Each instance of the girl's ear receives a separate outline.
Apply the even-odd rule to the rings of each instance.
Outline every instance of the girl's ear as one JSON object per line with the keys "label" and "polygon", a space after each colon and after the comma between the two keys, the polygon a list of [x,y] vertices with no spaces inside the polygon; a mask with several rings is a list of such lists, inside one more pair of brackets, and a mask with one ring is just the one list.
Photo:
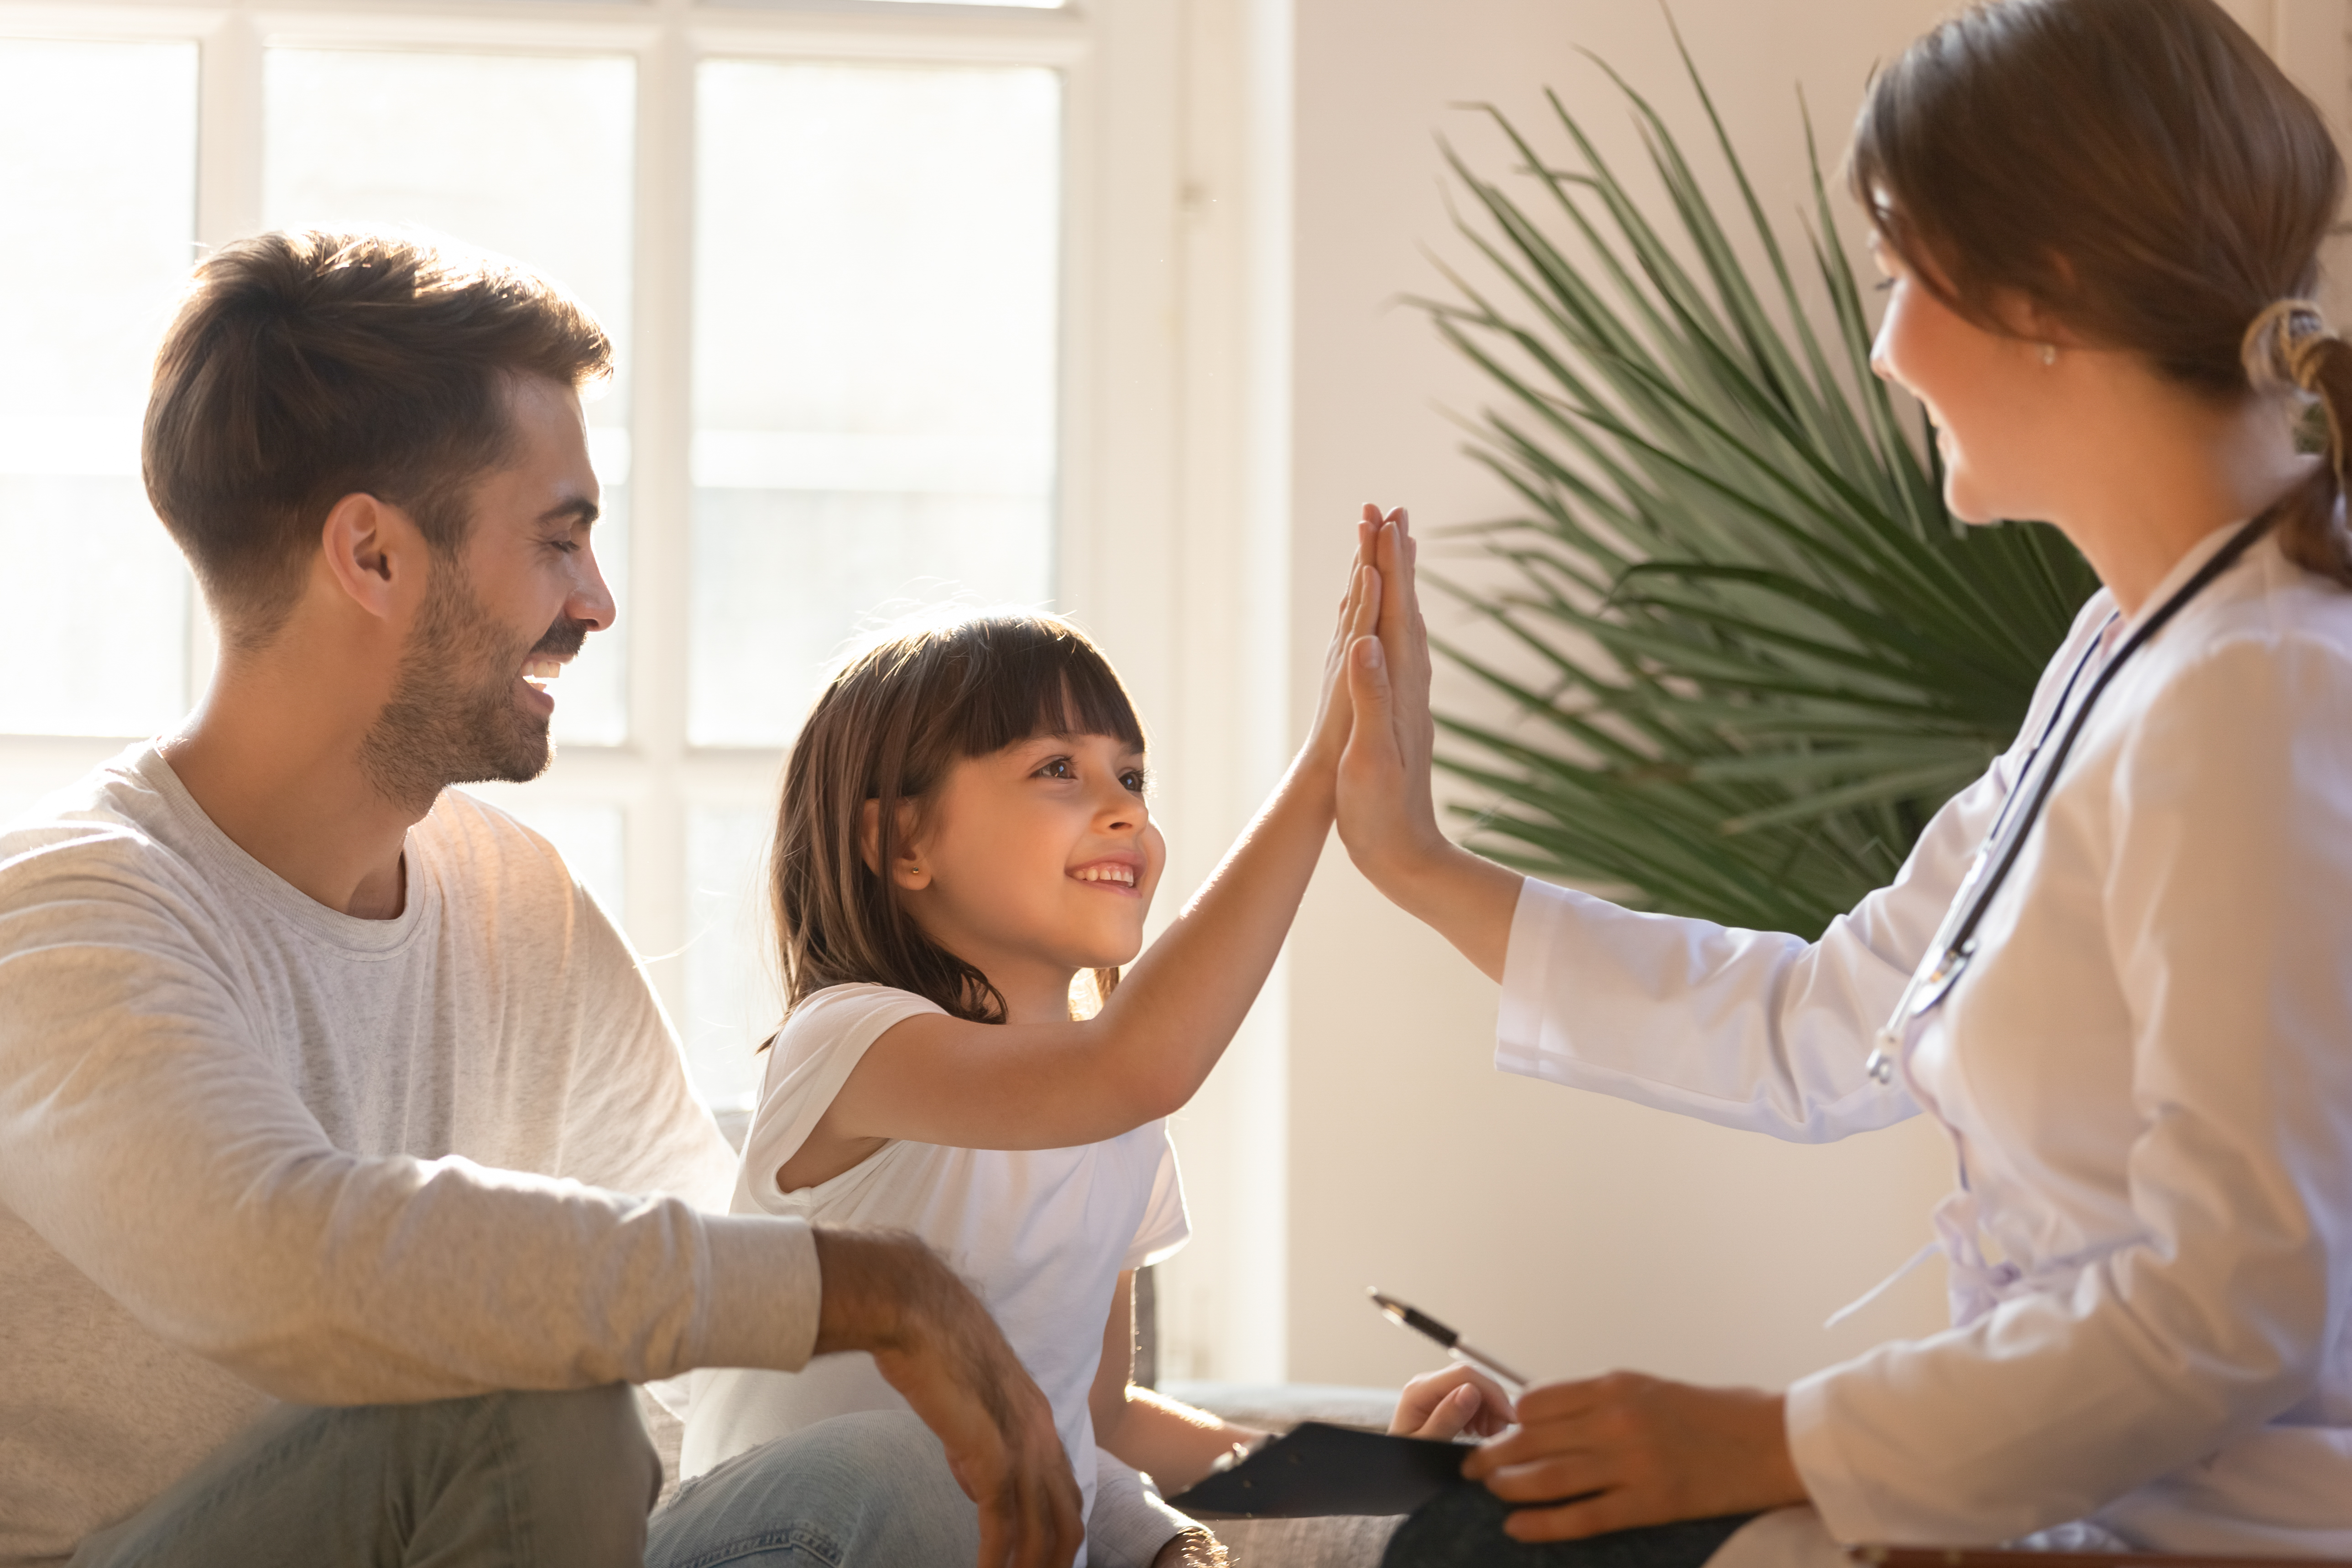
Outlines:
{"label": "girl's ear", "polygon": [[[931,879],[923,863],[919,845],[915,841],[916,811],[914,802],[899,802],[899,826],[898,851],[889,873],[892,883],[903,890],[915,891],[928,887]],[[881,875],[878,825],[879,802],[869,799],[863,804],[860,828],[861,856],[868,870]]]}

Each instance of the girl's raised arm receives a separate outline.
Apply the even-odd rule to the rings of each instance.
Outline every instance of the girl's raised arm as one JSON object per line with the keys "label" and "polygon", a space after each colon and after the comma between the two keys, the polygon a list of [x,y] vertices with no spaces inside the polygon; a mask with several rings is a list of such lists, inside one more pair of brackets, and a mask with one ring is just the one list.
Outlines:
{"label": "girl's raised arm", "polygon": [[1352,650],[1373,647],[1381,600],[1378,559],[1399,561],[1402,513],[1386,518],[1368,505],[1323,676],[1318,715],[1308,739],[1259,814],[1171,925],[1132,966],[1098,1015],[1086,1021],[982,1024],[937,1014],[909,1018],[888,1028],[866,1051],[793,1163],[797,1186],[848,1165],[882,1138],[1004,1151],[1066,1147],[1102,1141],[1172,1112],[1189,1100],[1213,1068],[1259,992],[1287,931],[1335,817],[1335,776],[1351,721],[1346,668]]}

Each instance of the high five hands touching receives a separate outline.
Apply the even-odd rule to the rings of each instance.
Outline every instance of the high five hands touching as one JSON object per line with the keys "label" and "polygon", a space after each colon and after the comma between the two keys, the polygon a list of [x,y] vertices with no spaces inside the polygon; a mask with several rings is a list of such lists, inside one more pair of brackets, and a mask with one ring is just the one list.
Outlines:
{"label": "high five hands touching", "polygon": [[1522,878],[1448,841],[1438,826],[1431,788],[1435,725],[1430,708],[1431,663],[1427,633],[1418,603],[1414,569],[1416,545],[1404,508],[1385,513],[1367,503],[1360,527],[1360,547],[1377,572],[1377,637],[1359,638],[1349,649],[1347,675],[1352,721],[1337,781],[1339,833],[1356,866],[1393,902],[1437,930],[1489,977],[1500,980]]}
{"label": "high five hands touching", "polygon": [[[1520,1541],[1568,1540],[1654,1523],[1763,1510],[1807,1500],[1785,1437],[1783,1397],[1758,1391],[1698,1387],[1627,1373],[1532,1387],[1514,1403],[1496,1384],[1464,1367],[1452,1367],[1414,1380],[1402,1394],[1391,1431],[1423,1437],[1450,1437],[1465,1431],[1486,1439],[1465,1462],[1463,1473],[1517,1507],[1505,1529]],[[1431,784],[1435,729],[1430,703],[1431,658],[1414,579],[1416,548],[1406,512],[1366,506],[1359,528],[1359,562],[1369,562],[1378,601],[1372,636],[1358,636],[1345,647],[1349,730],[1336,780],[1338,831],[1357,868],[1391,900],[1437,930],[1490,977],[1501,980],[1523,878],[1449,842],[1438,825]]]}

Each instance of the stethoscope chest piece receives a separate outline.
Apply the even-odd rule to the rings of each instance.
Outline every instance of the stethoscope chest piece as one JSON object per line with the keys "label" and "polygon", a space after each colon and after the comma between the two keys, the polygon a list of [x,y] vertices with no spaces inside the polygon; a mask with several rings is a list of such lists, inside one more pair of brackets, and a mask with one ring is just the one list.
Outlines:
{"label": "stethoscope chest piece", "polygon": [[1965,972],[1978,947],[1973,935],[1962,943],[1946,949],[1933,967],[1914,975],[1887,1026],[1881,1030],[1864,1066],[1868,1076],[1882,1087],[1892,1083],[1907,1026],[1938,1006]]}

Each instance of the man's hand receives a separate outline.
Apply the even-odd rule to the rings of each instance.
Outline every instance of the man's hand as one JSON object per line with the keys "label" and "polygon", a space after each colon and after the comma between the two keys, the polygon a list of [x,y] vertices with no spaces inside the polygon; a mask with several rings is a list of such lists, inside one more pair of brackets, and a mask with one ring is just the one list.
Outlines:
{"label": "man's hand", "polygon": [[1389,1430],[1390,1434],[1429,1439],[1451,1439],[1465,1430],[1482,1438],[1500,1433],[1517,1418],[1512,1400],[1498,1382],[1468,1365],[1457,1363],[1412,1379],[1402,1389]]}
{"label": "man's hand", "polygon": [[1083,1536],[1079,1493],[1055,1425],[1052,1409],[980,1302],[935,1253],[904,1233],[857,1231],[814,1226],[824,1287],[815,1352],[868,1351],[881,1373],[942,1442],[957,1484],[980,1506],[980,1568],[1068,1568]]}
{"label": "man's hand", "polygon": [[1594,1380],[1543,1385],[1528,1391],[1517,1403],[1521,1427],[1479,1447],[1465,1463],[1463,1473],[1509,1503],[1557,1505],[1517,1509],[1504,1526],[1512,1538],[1528,1542],[1579,1539],[1623,1529],[1800,1504],[1808,1498],[1786,1445],[1783,1396],[1756,1391],[1704,1388],[1628,1373],[1614,1373]]}

